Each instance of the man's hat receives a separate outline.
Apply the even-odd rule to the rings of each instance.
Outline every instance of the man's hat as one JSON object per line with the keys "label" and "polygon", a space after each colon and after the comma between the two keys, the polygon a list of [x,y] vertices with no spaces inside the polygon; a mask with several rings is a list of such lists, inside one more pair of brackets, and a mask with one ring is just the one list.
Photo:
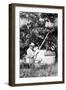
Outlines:
{"label": "man's hat", "polygon": [[30,46],[35,46],[35,44],[33,43],[31,43]]}

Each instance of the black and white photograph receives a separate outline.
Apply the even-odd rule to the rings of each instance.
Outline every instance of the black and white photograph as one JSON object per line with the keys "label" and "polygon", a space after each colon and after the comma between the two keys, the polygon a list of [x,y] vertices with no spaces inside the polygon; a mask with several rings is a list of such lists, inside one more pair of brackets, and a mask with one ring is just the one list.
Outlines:
{"label": "black and white photograph", "polygon": [[[10,36],[10,51],[11,49],[10,56],[10,84],[17,85],[33,85],[44,84],[48,84],[63,83],[64,81],[64,7],[58,6],[52,6],[38,5],[34,5],[18,4],[14,4],[10,6],[11,11],[10,13],[10,17],[12,16],[12,19],[10,18],[11,22],[10,23],[10,31],[11,29]],[[11,75],[12,73],[12,77]]]}
{"label": "black and white photograph", "polygon": [[19,26],[20,30],[20,44],[19,42],[20,50],[20,60],[19,58],[20,66],[20,78],[35,77],[44,77],[53,76],[57,76],[58,72],[58,14],[56,13],[51,13],[35,12],[21,12],[23,11],[19,12],[19,22],[20,28]]}

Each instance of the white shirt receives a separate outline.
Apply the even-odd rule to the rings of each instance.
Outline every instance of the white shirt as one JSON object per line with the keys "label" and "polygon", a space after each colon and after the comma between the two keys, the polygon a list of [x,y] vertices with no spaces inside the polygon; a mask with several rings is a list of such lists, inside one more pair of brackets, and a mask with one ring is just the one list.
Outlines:
{"label": "white shirt", "polygon": [[27,56],[31,58],[34,56],[34,53],[32,49],[30,48],[28,48],[27,51]]}

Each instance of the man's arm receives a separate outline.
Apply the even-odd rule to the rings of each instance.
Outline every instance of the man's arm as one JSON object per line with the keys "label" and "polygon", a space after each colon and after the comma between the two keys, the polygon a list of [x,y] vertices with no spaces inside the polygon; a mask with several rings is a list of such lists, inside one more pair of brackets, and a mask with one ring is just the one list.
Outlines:
{"label": "man's arm", "polygon": [[27,52],[28,57],[34,57],[34,54],[32,50],[30,49],[28,49]]}

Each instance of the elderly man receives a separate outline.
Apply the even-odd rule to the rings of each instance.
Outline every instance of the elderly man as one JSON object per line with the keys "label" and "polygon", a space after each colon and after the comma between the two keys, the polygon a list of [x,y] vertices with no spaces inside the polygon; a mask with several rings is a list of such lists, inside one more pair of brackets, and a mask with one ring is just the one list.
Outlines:
{"label": "elderly man", "polygon": [[30,64],[32,64],[34,61],[34,48],[35,44],[33,43],[32,42],[27,50],[27,55],[26,62]]}

